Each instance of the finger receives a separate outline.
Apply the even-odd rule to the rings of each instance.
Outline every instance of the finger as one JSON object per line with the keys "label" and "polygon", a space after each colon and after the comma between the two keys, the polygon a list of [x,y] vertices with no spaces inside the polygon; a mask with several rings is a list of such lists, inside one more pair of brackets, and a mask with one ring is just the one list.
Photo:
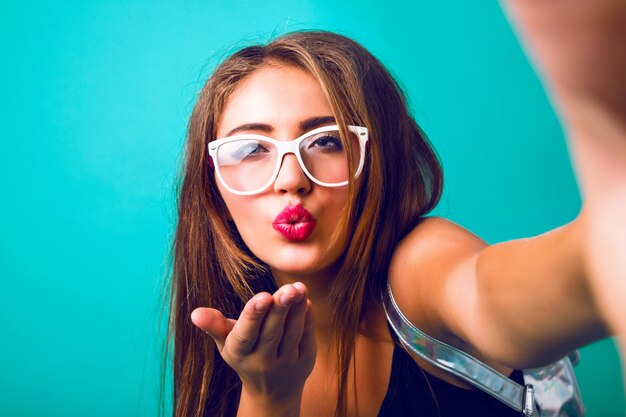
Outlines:
{"label": "finger", "polygon": [[259,338],[259,342],[256,348],[260,353],[272,357],[276,357],[279,344],[282,338],[284,331],[285,319],[292,305],[296,300],[298,293],[297,289],[292,284],[287,284],[275,292],[273,297],[274,301],[272,307],[269,311],[261,327]]}
{"label": "finger", "polygon": [[274,300],[271,294],[267,293],[259,293],[249,300],[242,311],[226,342],[226,347],[233,356],[238,357],[247,355],[253,351],[258,339],[261,326]]}
{"label": "finger", "polygon": [[235,324],[235,320],[227,319],[219,310],[211,308],[204,308],[196,308],[191,314],[191,320],[194,324],[213,338],[217,345],[219,350],[222,351],[225,340]]}
{"label": "finger", "polygon": [[285,320],[284,332],[277,351],[278,356],[286,355],[291,356],[297,359],[299,356],[299,345],[304,331],[304,327],[307,308],[307,297],[306,288],[302,283],[297,283],[293,285],[298,291],[299,295],[294,302]]}
{"label": "finger", "polygon": [[307,357],[312,359],[311,368],[315,362],[316,352],[316,342],[313,311],[313,306],[311,301],[307,299],[307,305],[303,329],[303,333],[300,341],[299,348],[300,358]]}

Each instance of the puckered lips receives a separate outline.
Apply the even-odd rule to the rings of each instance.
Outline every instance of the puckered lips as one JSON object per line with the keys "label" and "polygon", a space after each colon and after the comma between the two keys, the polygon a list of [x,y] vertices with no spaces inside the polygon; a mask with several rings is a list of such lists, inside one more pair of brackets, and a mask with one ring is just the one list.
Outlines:
{"label": "puckered lips", "polygon": [[312,233],[316,226],[316,221],[310,213],[300,204],[293,206],[287,206],[278,214],[273,223],[273,228],[280,233],[287,239],[291,241],[302,241],[308,238]]}

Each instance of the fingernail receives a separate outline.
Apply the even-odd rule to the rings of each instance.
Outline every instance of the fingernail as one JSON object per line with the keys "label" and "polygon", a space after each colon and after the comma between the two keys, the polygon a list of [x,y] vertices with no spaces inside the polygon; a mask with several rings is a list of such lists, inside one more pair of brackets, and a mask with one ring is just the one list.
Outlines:
{"label": "fingernail", "polygon": [[270,305],[270,302],[266,300],[260,300],[255,303],[255,310],[259,312],[261,312],[267,310]]}
{"label": "fingernail", "polygon": [[283,305],[287,305],[291,303],[292,302],[294,298],[292,295],[288,294],[282,294],[279,299],[280,303]]}
{"label": "fingernail", "polygon": [[295,303],[297,303],[301,302],[304,298],[304,293],[299,291],[295,297],[294,300]]}

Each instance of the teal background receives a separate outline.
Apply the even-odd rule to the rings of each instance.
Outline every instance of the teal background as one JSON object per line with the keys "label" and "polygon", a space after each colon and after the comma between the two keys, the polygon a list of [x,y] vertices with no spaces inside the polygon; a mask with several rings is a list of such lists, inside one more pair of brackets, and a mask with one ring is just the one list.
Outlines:
{"label": "teal background", "polygon": [[[0,315],[3,324],[0,345],[0,416],[155,416],[157,409],[160,334],[159,295],[162,287],[168,241],[175,222],[172,188],[187,121],[196,95],[214,64],[234,47],[296,29],[317,28],[339,31],[360,41],[389,67],[407,89],[415,114],[441,154],[446,174],[445,195],[436,213],[453,219],[492,243],[541,233],[573,219],[581,204],[559,123],[496,2],[473,0],[451,2],[411,1],[402,2],[277,0],[253,1],[108,1],[24,2],[1,0],[0,5],[0,186]],[[590,416],[624,416],[625,403],[615,344],[607,340],[582,349],[582,363],[577,369]]]}

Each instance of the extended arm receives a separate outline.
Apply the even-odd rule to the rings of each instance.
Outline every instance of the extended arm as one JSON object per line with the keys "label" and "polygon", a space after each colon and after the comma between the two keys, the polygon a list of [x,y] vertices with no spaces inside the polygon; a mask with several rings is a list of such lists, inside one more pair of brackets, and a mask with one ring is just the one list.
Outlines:
{"label": "extended arm", "polygon": [[[514,367],[534,366],[549,361],[573,348],[607,335],[606,322],[617,334],[626,334],[626,169],[626,0],[552,0],[548,1],[502,0],[542,77],[562,122],[570,146],[578,180],[585,202],[584,211],[571,223],[536,237],[489,246],[462,228],[440,219],[427,220],[409,235],[400,245],[391,266],[390,278],[401,307],[411,315],[411,320],[433,334],[469,351]],[[626,358],[626,346],[621,347]]]}
{"label": "extended arm", "polygon": [[501,243],[483,249],[476,258],[474,282],[458,282],[460,288],[468,285],[476,291],[473,307],[476,321],[469,330],[473,339],[490,345],[490,355],[505,358],[510,355],[515,358],[516,364],[528,367],[557,359],[565,353],[607,335],[589,288],[583,260],[584,213],[571,223],[536,237]]}
{"label": "extended arm", "polygon": [[588,288],[581,255],[584,232],[584,215],[569,224],[536,237],[511,241],[489,246],[473,234],[449,221],[438,218],[428,218],[401,242],[391,264],[390,277],[394,294],[400,307],[411,321],[426,332],[488,361],[513,368],[532,367],[547,363],[578,347],[608,334],[596,308]]}
{"label": "extended arm", "polygon": [[[505,0],[504,3],[559,112],[569,142],[573,160],[588,213],[584,251],[591,286],[599,307],[608,323],[617,334],[626,335],[626,93],[626,0],[555,0],[549,1]],[[622,354],[626,359],[626,345],[622,344]]]}

